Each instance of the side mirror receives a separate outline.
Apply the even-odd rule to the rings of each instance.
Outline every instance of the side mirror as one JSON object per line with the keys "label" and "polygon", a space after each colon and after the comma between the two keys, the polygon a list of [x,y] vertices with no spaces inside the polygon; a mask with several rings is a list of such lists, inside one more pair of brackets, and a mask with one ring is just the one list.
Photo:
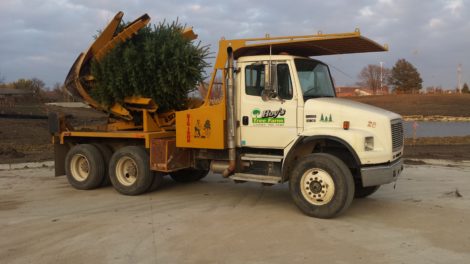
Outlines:
{"label": "side mirror", "polygon": [[263,101],[266,101],[276,99],[278,96],[277,92],[278,90],[277,69],[277,64],[273,64],[269,63],[266,67],[267,69],[265,77],[265,89],[262,91],[261,96]]}
{"label": "side mirror", "polygon": [[272,90],[264,89],[263,91],[262,89],[261,96],[262,100],[265,101],[276,99],[277,99],[278,95],[277,92],[276,92]]}

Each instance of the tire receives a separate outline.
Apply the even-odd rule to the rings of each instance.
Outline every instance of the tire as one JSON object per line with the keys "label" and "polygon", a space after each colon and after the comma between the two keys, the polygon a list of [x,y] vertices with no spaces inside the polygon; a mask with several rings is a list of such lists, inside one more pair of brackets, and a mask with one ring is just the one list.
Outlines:
{"label": "tire", "polygon": [[350,206],[354,196],[354,181],[351,173],[345,164],[339,159],[333,155],[322,153],[316,153],[303,157],[294,168],[291,175],[289,186],[290,192],[295,204],[306,215],[319,218],[331,218],[341,214]]}
{"label": "tire", "polygon": [[69,182],[75,189],[86,190],[93,189],[99,187],[103,180],[105,173],[105,167],[102,155],[96,147],[90,144],[80,144],[73,147],[66,155],[66,175]]}
{"label": "tire", "polygon": [[189,168],[191,169],[184,169],[172,172],[169,173],[171,178],[175,181],[181,183],[186,183],[198,181],[207,176],[209,172],[209,170],[201,170],[195,169]]}
{"label": "tire", "polygon": [[100,186],[107,186],[111,185],[111,182],[109,178],[109,173],[108,171],[109,163],[113,153],[111,149],[106,145],[101,143],[95,143],[91,144],[94,145],[100,152],[103,158],[105,169],[105,171],[102,183],[101,182]]}
{"label": "tire", "polygon": [[380,185],[374,186],[363,187],[361,184],[362,183],[356,183],[355,188],[355,193],[354,197],[357,198],[364,198],[376,192],[380,187]]}
{"label": "tire", "polygon": [[148,192],[152,192],[159,189],[162,186],[163,182],[163,178],[165,174],[164,174],[160,172],[153,172],[152,183],[147,191]]}
{"label": "tire", "polygon": [[137,146],[127,146],[117,150],[112,156],[109,165],[109,174],[112,185],[119,193],[126,195],[138,195],[144,193],[151,187],[153,179],[153,173],[150,169],[149,155],[143,147]]}

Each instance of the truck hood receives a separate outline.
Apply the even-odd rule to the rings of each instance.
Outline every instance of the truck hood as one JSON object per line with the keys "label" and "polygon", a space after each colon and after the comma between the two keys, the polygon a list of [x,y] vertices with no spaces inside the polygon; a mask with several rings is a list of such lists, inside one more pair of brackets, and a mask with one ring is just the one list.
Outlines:
{"label": "truck hood", "polygon": [[[304,125],[303,130],[299,135],[306,136],[325,136],[338,138],[346,142],[354,149],[362,164],[375,164],[388,162],[395,159],[401,150],[393,152],[392,141],[392,125],[401,121],[401,116],[395,113],[376,107],[341,98],[318,98],[305,101],[304,108]],[[373,151],[366,151],[364,147],[365,139],[373,137]],[[343,129],[343,121],[349,121],[349,130]]]}
{"label": "truck hood", "polygon": [[[363,164],[369,164],[384,163],[393,160],[397,154],[392,152],[392,138],[391,123],[401,122],[401,116],[395,113],[376,107],[341,98],[317,98],[306,101],[304,107],[304,127],[301,136],[329,136],[341,139],[349,144],[353,148]],[[365,151],[364,144],[366,137],[374,137],[374,143],[373,151]],[[343,127],[343,121],[349,121],[349,129],[344,131]],[[400,149],[397,153],[402,151]]]}
{"label": "truck hood", "polygon": [[[395,119],[401,118],[401,116],[393,112],[384,109],[369,105],[341,98],[318,98],[307,100],[304,106],[305,117],[308,121],[308,116],[312,117],[316,116],[315,124],[319,122],[324,124],[341,122],[346,121],[350,121],[351,126],[362,126],[366,122],[373,121],[371,122],[383,121],[387,120],[388,121]],[[321,118],[323,114],[323,121]]]}

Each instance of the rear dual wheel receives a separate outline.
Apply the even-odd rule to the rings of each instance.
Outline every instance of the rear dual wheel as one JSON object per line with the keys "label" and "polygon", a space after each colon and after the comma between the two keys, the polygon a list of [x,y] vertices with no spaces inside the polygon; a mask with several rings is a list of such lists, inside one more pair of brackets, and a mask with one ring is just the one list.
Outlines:
{"label": "rear dual wheel", "polygon": [[109,177],[108,169],[108,165],[113,153],[111,149],[106,144],[98,143],[93,143],[92,145],[96,147],[99,151],[101,154],[105,166],[105,170],[102,182],[101,182],[100,186],[109,186],[111,183]]}
{"label": "rear dual wheel", "polygon": [[160,185],[162,181],[162,174],[154,173],[150,170],[150,165],[149,156],[145,148],[138,146],[127,146],[117,150],[112,156],[109,165],[109,174],[112,185],[119,193],[126,195],[139,195],[151,189],[157,189]]}
{"label": "rear dual wheel", "polygon": [[106,169],[103,157],[100,151],[96,146],[89,144],[80,144],[75,146],[67,153],[66,160],[66,175],[70,184],[77,189],[85,190],[97,188],[101,185],[105,176]]}

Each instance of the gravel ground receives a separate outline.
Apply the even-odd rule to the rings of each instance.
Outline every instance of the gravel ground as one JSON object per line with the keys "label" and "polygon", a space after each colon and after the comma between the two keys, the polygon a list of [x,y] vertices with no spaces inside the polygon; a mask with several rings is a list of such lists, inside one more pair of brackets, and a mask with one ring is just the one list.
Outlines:
{"label": "gravel ground", "polygon": [[470,169],[461,163],[443,164],[443,166],[408,166],[396,185],[385,185],[369,198],[354,201],[350,209],[341,217],[329,221],[304,216],[292,202],[286,185],[267,187],[254,183],[236,184],[218,175],[211,175],[197,183],[182,185],[167,179],[161,190],[135,197],[121,196],[111,187],[88,191],[74,190],[63,176],[54,178],[52,168],[0,171],[0,263],[308,263],[317,262],[340,263],[467,263],[470,258],[470,189],[469,181]]}

